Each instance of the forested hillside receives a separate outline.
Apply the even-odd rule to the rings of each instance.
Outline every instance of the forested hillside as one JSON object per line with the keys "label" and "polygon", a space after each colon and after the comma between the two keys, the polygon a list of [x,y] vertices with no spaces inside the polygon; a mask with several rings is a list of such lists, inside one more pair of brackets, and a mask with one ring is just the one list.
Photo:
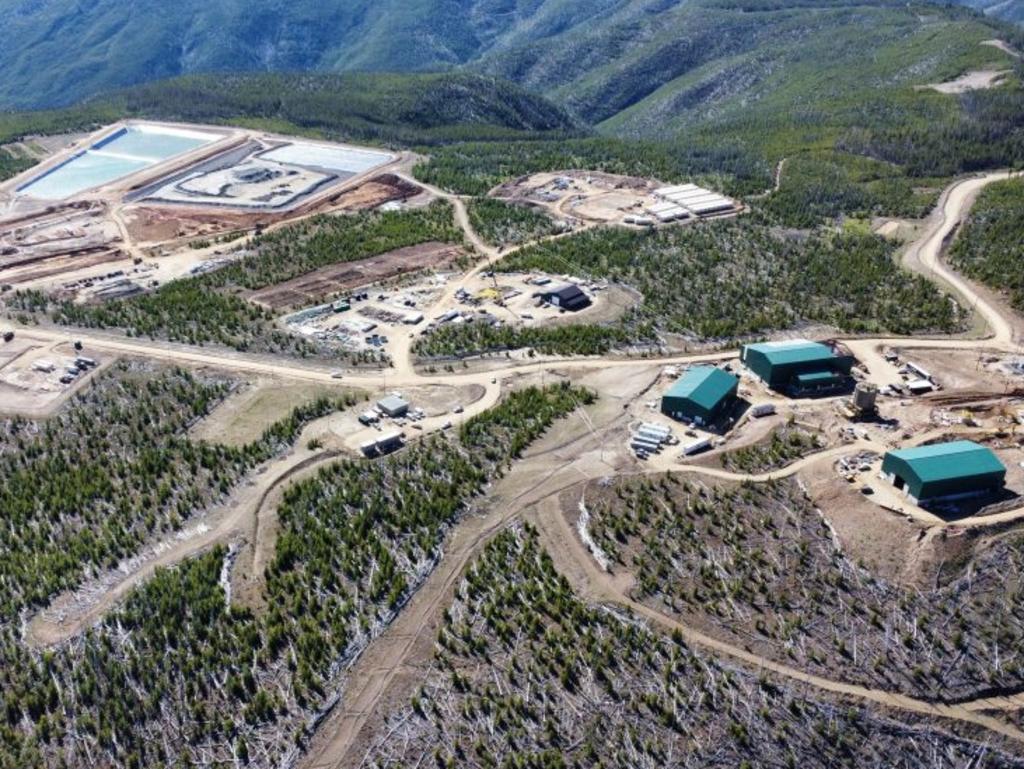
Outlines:
{"label": "forested hillside", "polygon": [[[220,546],[174,569],[160,571],[102,623],[67,644],[38,654],[23,643],[17,611],[29,600],[37,603],[65,585],[79,581],[85,564],[113,567],[121,542],[110,537],[49,540],[52,513],[40,510],[43,498],[68,511],[76,506],[69,475],[50,474],[35,500],[19,485],[9,495],[39,528],[4,551],[20,555],[3,573],[5,583],[19,590],[0,609],[0,767],[120,767],[164,769],[188,765],[278,767],[305,745],[314,716],[322,710],[347,669],[431,571],[447,531],[471,506],[489,482],[557,420],[594,398],[589,391],[557,385],[512,392],[498,405],[464,423],[456,436],[433,436],[382,463],[343,460],[288,488],[279,509],[281,529],[265,575],[267,612],[257,614],[231,601],[220,579],[226,549]],[[268,431],[258,443],[237,451],[185,439],[180,433],[186,414],[203,413],[221,391],[178,372],[155,374],[149,387],[130,383],[135,370],[124,366],[73,406],[61,423],[38,431],[22,421],[0,423],[0,455],[5,481],[60,461],[40,458],[40,444],[51,448],[58,432],[66,445],[88,448],[80,476],[98,484],[103,460],[132,465],[133,476],[108,480],[115,490],[104,500],[98,492],[84,510],[91,516],[106,512],[145,532],[167,526],[180,498],[163,491],[167,474],[203,463],[193,487],[178,490],[197,501],[218,490],[223,494],[254,464],[295,437],[295,427],[317,413],[296,414]],[[147,448],[140,427],[155,405],[159,409],[158,444]],[[136,533],[110,525],[122,541]]]}
{"label": "forested hillside", "polygon": [[[941,46],[944,34],[964,46],[976,41],[969,24],[988,29],[987,38],[1010,35],[970,20],[967,12],[921,6],[923,10],[890,0],[854,4],[837,0],[773,2],[761,0],[594,0],[583,5],[565,0],[419,0],[345,0],[276,2],[272,0],[162,3],[140,0],[127,5],[109,0],[74,5],[67,0],[16,0],[0,9],[6,44],[0,49],[0,107],[37,107],[69,104],[96,93],[183,74],[211,72],[384,71],[436,71],[465,67],[501,74],[536,91],[556,94],[590,120],[601,121],[653,94],[668,83],[677,107],[745,92],[757,99],[761,84],[769,85],[783,63],[800,61],[824,45],[834,45],[827,66],[840,65],[864,46],[874,48],[893,43],[907,49],[904,76],[914,76],[914,36],[929,46],[939,68],[948,62]],[[869,59],[864,57],[848,73],[853,78]],[[1015,17],[1011,5],[999,10]]]}
{"label": "forested hillside", "polygon": [[577,122],[552,103],[498,78],[468,74],[418,74],[396,75],[354,74],[260,74],[225,76],[193,76],[155,82],[106,94],[75,106],[56,110],[0,114],[0,144],[34,133],[55,133],[93,128],[124,117],[162,119],[209,123],[244,123],[289,133],[308,133],[363,141],[410,145],[473,139],[502,139],[558,135],[581,130]]}
{"label": "forested hillside", "polygon": [[94,93],[185,73],[257,71],[436,71],[473,61],[488,51],[551,38],[579,26],[600,26],[623,7],[638,12],[667,6],[664,0],[597,0],[584,5],[566,0],[519,0],[507,4],[490,0],[330,0],[323,2],[300,0],[284,4],[271,0],[224,0],[214,3],[189,0],[171,4],[142,0],[128,4],[105,0],[76,5],[65,0],[16,0],[0,9],[0,21],[5,31],[5,44],[0,50],[0,70],[6,74],[0,89],[0,104],[21,107],[67,104]]}

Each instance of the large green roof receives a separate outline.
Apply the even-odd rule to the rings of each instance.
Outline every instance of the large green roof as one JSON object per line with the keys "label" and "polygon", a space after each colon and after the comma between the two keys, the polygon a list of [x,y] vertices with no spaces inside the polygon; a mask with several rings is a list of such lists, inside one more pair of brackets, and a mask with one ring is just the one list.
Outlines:
{"label": "large green roof", "polygon": [[991,450],[972,441],[961,440],[892,451],[891,456],[907,463],[916,475],[924,482],[973,477],[987,474],[1005,472],[1005,467]]}
{"label": "large green roof", "polygon": [[730,394],[737,385],[739,380],[736,376],[712,366],[697,366],[688,370],[667,392],[665,397],[688,399],[707,410],[713,410],[722,399]]}
{"label": "large green roof", "polygon": [[804,340],[791,340],[748,345],[747,349],[763,354],[773,366],[812,361],[823,361],[832,359],[836,356],[831,348],[821,343]]}

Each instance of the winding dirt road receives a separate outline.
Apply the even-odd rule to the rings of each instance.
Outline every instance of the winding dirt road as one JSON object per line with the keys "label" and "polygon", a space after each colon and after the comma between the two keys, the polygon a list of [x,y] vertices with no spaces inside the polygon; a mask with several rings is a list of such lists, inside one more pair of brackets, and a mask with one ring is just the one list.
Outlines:
{"label": "winding dirt road", "polygon": [[975,310],[988,326],[993,346],[1010,347],[1015,343],[1014,325],[995,304],[980,295],[979,291],[961,276],[947,267],[942,260],[944,249],[950,238],[965,219],[978,193],[991,183],[1011,178],[1017,174],[1003,171],[963,180],[955,183],[945,190],[929,222],[929,226],[924,236],[907,249],[905,256],[905,267],[922,272],[933,281],[937,279],[952,287],[960,296],[962,304]]}

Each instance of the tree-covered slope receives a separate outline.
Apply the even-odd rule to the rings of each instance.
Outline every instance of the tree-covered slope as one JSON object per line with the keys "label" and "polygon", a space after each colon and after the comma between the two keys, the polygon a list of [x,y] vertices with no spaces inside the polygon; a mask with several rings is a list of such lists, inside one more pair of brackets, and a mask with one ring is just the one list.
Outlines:
{"label": "tree-covered slope", "polygon": [[534,41],[581,22],[591,23],[604,7],[629,5],[632,0],[600,0],[583,4],[560,0],[290,0],[220,0],[214,3],[191,0],[169,3],[152,0],[71,2],[67,0],[16,0],[0,5],[0,24],[5,32],[5,44],[0,49],[0,105],[26,107],[68,104],[95,93],[186,73],[209,72],[328,70],[333,71],[421,71],[445,69],[477,58],[482,52],[524,38]]}
{"label": "tree-covered slope", "polygon": [[[977,69],[1012,69],[1017,60],[1003,50],[982,43],[1005,31],[968,11],[923,5],[889,6],[885,4],[845,5],[814,9],[722,0],[711,16],[693,6],[683,10],[677,26],[685,29],[693,54],[688,65],[651,88],[640,81],[612,110],[608,109],[609,89],[626,90],[621,69],[615,78],[596,70],[574,85],[569,105],[601,124],[604,131],[618,135],[651,137],[711,126],[743,131],[754,141],[795,138],[804,145],[808,136],[821,143],[830,143],[850,124],[900,125],[912,120],[920,124],[942,119],[957,109],[957,98],[925,88]],[[713,45],[726,48],[710,58],[705,52]],[[561,87],[550,94],[561,96]]]}
{"label": "tree-covered slope", "polygon": [[131,114],[178,118],[187,121],[230,121],[239,117],[286,122],[299,127],[368,138],[382,137],[410,143],[429,142],[432,134],[473,137],[512,132],[568,131],[576,126],[572,117],[549,101],[499,78],[466,73],[416,74],[347,73],[338,75],[310,73],[302,74],[268,74],[187,76],[135,87],[98,99]]}
{"label": "tree-covered slope", "polygon": [[1015,308],[1024,311],[1024,246],[1021,235],[1024,230],[1024,180],[1018,177],[990,185],[981,194],[951,251],[951,260],[957,269],[1005,293]]}
{"label": "tree-covered slope", "polygon": [[[65,105],[96,93],[189,73],[332,71],[437,71],[466,66],[506,76],[537,91],[555,93],[588,117],[608,118],[678,78],[706,66],[730,79],[727,92],[753,77],[743,60],[769,46],[782,46],[795,52],[837,23],[861,32],[864,51],[877,45],[876,17],[900,30],[900,17],[936,18],[940,24],[957,17],[955,9],[910,9],[894,0],[875,0],[866,4],[843,0],[632,0],[376,0],[268,0],[160,3],[155,0],[71,2],[67,0],[14,0],[0,5],[5,42],[0,48],[0,106],[16,108]],[[769,49],[748,63],[771,68],[777,58]],[[986,37],[1005,37],[1008,33],[992,27]],[[689,98],[712,95],[707,84]]]}
{"label": "tree-covered slope", "polygon": [[286,132],[314,132],[331,137],[409,145],[468,139],[501,139],[578,131],[577,122],[553,103],[498,78],[464,73],[427,74],[323,73],[272,74],[256,73],[233,75],[194,75],[162,80],[95,97],[80,105],[45,111],[0,113],[0,145],[32,134],[82,130],[127,117],[214,123],[255,123]]}

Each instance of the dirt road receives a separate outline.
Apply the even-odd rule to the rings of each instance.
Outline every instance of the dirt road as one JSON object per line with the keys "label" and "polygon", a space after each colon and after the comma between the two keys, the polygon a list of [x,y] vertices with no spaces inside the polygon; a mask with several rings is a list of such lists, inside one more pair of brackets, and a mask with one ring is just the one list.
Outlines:
{"label": "dirt road", "polygon": [[997,346],[1011,346],[1015,343],[1014,325],[996,304],[988,300],[966,280],[946,266],[942,260],[944,249],[950,238],[966,217],[978,193],[985,187],[994,182],[1007,179],[1014,175],[1009,172],[1001,171],[963,180],[953,184],[944,192],[923,236],[906,251],[904,261],[908,268],[922,273],[931,279],[943,282],[953,288],[960,296],[963,305],[974,309],[987,325],[991,333],[991,341]]}
{"label": "dirt road", "polygon": [[532,448],[490,492],[483,512],[465,517],[454,530],[444,548],[444,557],[391,625],[373,642],[349,673],[343,698],[322,725],[299,766],[305,769],[319,769],[356,765],[369,738],[371,721],[388,702],[406,701],[417,681],[417,674],[423,660],[429,660],[442,614],[451,601],[459,579],[487,542],[528,506],[585,480],[615,475],[627,465],[627,455],[607,447],[607,436],[628,422],[621,403],[630,401],[649,386],[649,373],[640,367],[623,381],[622,392],[575,413]]}

